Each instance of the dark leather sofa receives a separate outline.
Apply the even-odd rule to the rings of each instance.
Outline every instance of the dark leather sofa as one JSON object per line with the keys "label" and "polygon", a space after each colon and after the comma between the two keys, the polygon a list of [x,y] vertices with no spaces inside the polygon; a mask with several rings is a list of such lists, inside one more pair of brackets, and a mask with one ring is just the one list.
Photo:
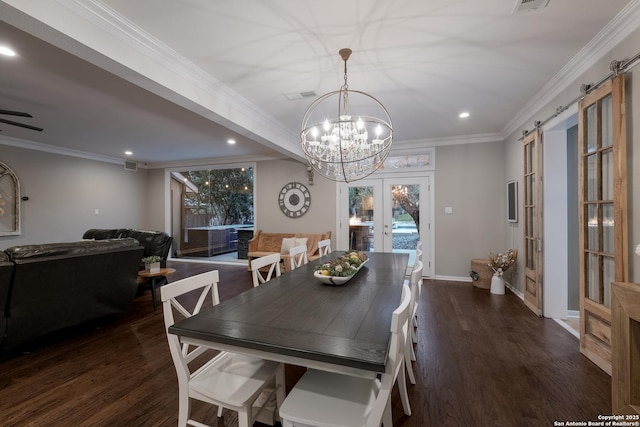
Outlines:
{"label": "dark leather sofa", "polygon": [[88,229],[81,238],[86,239],[94,239],[96,240],[122,238],[133,238],[139,241],[144,248],[144,257],[155,255],[162,257],[161,266],[166,268],[166,261],[172,245],[173,238],[164,232],[144,230],[122,228],[118,229]]}
{"label": "dark leather sofa", "polygon": [[[8,255],[4,252],[0,252],[0,333],[4,332],[6,328],[6,319],[5,312],[10,290],[11,278],[13,273],[14,265],[9,259]],[[0,336],[0,342],[3,340]]]}
{"label": "dark leather sofa", "polygon": [[14,349],[59,330],[111,315],[126,312],[129,308],[137,292],[137,273],[145,248],[132,238],[102,240],[15,246],[0,253],[0,306],[3,310],[0,328],[3,333],[2,351]]}

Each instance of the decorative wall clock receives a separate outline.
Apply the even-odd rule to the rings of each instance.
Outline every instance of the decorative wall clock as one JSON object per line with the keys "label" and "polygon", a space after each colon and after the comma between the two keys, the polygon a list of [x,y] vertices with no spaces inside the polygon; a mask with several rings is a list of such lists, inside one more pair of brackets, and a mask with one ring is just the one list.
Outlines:
{"label": "decorative wall clock", "polygon": [[284,185],[279,194],[278,199],[279,206],[282,212],[287,216],[291,218],[296,218],[300,217],[306,213],[310,207],[311,199],[310,193],[306,186],[298,182],[292,182]]}

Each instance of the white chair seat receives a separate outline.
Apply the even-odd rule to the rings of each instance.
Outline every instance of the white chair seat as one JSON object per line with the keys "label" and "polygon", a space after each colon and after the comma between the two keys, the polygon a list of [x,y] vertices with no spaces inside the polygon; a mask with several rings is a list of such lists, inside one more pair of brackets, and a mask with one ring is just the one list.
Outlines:
{"label": "white chair seat", "polygon": [[295,388],[288,394],[280,410],[281,416],[287,421],[293,421],[295,425],[304,424],[322,427],[327,426],[335,427],[340,426],[348,427],[363,426],[373,408],[380,384],[378,380],[318,371],[309,369],[296,384]]}
{"label": "white chair seat", "polygon": [[[195,346],[182,342],[178,336],[167,331],[175,322],[175,314],[179,314],[181,318],[188,318],[199,313],[209,295],[214,306],[220,302],[218,291],[219,271],[210,271],[176,281],[161,288],[161,294],[166,333],[178,380],[178,427],[190,425],[203,427],[207,425],[190,418],[190,399],[195,399],[218,406],[218,417],[222,416],[222,408],[228,408],[238,412],[238,427],[250,427],[255,420],[272,425],[277,416],[277,409],[284,399],[284,388],[285,380],[284,365],[249,356],[222,351],[209,360],[203,360],[209,350],[205,347]],[[181,298],[185,293],[198,299]]]}
{"label": "white chair seat", "polygon": [[227,407],[232,406],[239,407],[245,405],[249,401],[254,400],[261,391],[265,383],[272,379],[274,371],[278,368],[278,363],[238,354],[223,352],[197,371],[190,379],[190,397],[206,401],[212,400],[216,404],[222,404]]}
{"label": "white chair seat", "polygon": [[411,296],[409,288],[404,284],[400,306],[392,313],[391,328],[391,339],[385,370],[380,375],[380,379],[371,379],[316,370],[308,370],[291,390],[280,407],[280,413],[284,427],[301,426],[328,427],[380,427],[381,422],[387,427],[392,427],[391,390],[397,380],[403,408],[406,415],[412,415],[406,387],[404,361],[404,353],[409,335],[409,321]]}

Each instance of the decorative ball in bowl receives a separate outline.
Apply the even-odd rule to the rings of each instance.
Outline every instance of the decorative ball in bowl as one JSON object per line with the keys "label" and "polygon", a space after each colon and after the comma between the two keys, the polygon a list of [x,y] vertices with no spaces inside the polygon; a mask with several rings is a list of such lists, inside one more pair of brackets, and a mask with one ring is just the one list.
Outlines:
{"label": "decorative ball in bowl", "polygon": [[314,272],[314,277],[318,278],[323,283],[335,285],[342,285],[349,281],[364,265],[369,260],[364,252],[358,251],[347,252],[340,256],[317,266]]}

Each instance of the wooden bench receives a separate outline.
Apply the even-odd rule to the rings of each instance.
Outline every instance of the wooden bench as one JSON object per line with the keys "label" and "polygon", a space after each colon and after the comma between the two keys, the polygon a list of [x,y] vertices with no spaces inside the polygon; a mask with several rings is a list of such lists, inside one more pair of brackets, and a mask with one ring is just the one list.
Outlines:
{"label": "wooden bench", "polygon": [[281,253],[281,258],[283,271],[287,271],[290,264],[290,258],[287,250],[283,255],[282,251],[283,238],[306,238],[307,256],[310,261],[319,258],[318,249],[318,241],[331,238],[331,231],[324,233],[267,233],[257,230],[252,239],[248,241],[248,249],[249,271],[251,266],[251,260],[257,258],[274,253]]}

